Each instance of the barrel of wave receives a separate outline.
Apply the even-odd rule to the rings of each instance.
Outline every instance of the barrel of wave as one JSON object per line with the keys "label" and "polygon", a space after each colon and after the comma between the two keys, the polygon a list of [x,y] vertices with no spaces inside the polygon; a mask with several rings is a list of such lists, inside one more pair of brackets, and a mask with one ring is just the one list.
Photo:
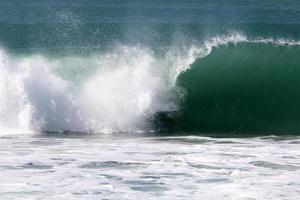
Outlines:
{"label": "barrel of wave", "polygon": [[178,86],[182,87],[186,92],[186,96],[179,112],[177,112],[173,125],[176,129],[184,130],[206,132],[232,132],[255,133],[273,133],[277,134],[288,133],[298,133],[300,130],[300,69],[300,47],[295,43],[274,43],[271,41],[255,41],[251,42],[247,41],[236,44],[231,44],[214,48],[211,53],[206,57],[198,60],[192,64],[190,69],[180,75],[177,81]]}

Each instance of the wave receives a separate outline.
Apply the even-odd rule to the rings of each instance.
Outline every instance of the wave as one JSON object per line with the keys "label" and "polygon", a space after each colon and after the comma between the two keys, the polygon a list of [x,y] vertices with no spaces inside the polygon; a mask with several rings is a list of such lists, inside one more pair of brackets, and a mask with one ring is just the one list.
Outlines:
{"label": "wave", "polygon": [[183,73],[178,78],[178,85],[182,87],[186,90],[186,96],[174,124],[178,129],[182,130],[212,132],[231,132],[252,133],[269,134],[298,133],[300,129],[300,98],[299,94],[300,88],[300,50],[299,43],[294,41],[275,41],[270,39],[264,40],[260,39],[249,42],[242,42],[234,45],[230,44],[214,48],[210,54],[204,58],[197,60],[192,64],[190,69]]}
{"label": "wave", "polygon": [[[78,55],[70,56],[51,57],[41,54],[18,56],[1,49],[0,58],[0,132],[4,134],[20,132],[60,132],[65,130],[80,132],[99,132],[103,133],[120,132],[148,131],[165,127],[180,130],[213,131],[250,131],[255,130],[267,131],[278,128],[279,121],[285,127],[296,127],[298,114],[297,109],[298,104],[297,85],[298,48],[300,42],[291,40],[265,39],[257,38],[251,40],[239,33],[212,38],[192,45],[176,45],[161,49],[150,48],[140,45],[116,45],[112,50],[82,56]],[[273,89],[279,82],[281,87]],[[269,101],[272,106],[267,106]]]}

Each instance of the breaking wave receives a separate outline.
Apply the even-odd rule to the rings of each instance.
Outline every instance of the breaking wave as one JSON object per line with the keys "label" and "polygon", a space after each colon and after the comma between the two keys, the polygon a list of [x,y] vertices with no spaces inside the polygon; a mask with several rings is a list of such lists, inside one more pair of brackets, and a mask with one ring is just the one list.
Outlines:
{"label": "breaking wave", "polygon": [[[53,57],[42,54],[17,56],[1,48],[0,53],[0,132],[6,134],[10,132],[58,132],[65,131],[109,133],[114,132],[125,132],[148,131],[167,127],[178,130],[211,131],[229,131],[300,130],[298,126],[300,121],[300,98],[298,94],[300,87],[300,82],[298,78],[300,74],[299,41],[260,38],[250,39],[239,33],[212,38],[196,44],[183,46],[171,46],[167,48],[149,48],[142,46],[117,45],[109,51],[87,55],[72,55]],[[172,122],[165,126],[165,121]],[[280,122],[285,125],[279,126]]]}

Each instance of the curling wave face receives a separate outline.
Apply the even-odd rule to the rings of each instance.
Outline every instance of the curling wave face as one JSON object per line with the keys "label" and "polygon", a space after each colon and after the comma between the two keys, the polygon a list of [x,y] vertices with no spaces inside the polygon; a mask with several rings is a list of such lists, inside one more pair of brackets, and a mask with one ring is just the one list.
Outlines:
{"label": "curling wave face", "polygon": [[268,133],[275,134],[290,133],[294,134],[299,132],[300,128],[300,98],[299,94],[300,84],[300,50],[299,45],[294,42],[284,45],[266,42],[245,42],[234,45],[231,44],[213,49],[210,55],[193,63],[190,69],[184,73],[182,73],[178,79],[178,84],[186,90],[186,95],[185,100],[181,107],[181,111],[175,124],[179,129],[208,131],[253,133],[260,133],[264,134]]}

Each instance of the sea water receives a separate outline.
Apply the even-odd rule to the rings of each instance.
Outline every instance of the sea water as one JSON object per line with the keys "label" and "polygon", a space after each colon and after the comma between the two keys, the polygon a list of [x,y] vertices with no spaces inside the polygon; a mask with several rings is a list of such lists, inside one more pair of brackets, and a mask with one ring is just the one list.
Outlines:
{"label": "sea water", "polygon": [[1,138],[0,191],[0,199],[130,199],[268,199],[297,199],[300,194],[299,186],[300,172],[299,137],[277,137],[273,136],[242,139],[238,138],[216,138],[196,136],[171,136],[165,137],[151,136],[77,136],[36,136],[21,135]]}
{"label": "sea water", "polygon": [[300,4],[298,0],[276,1],[271,0],[236,1],[186,0],[163,1],[129,0],[125,1],[67,0],[58,1],[44,0],[29,0],[25,2],[14,0],[1,0],[0,5],[0,164],[0,199],[137,199],[142,197],[149,199],[299,199],[299,168],[300,94]]}

